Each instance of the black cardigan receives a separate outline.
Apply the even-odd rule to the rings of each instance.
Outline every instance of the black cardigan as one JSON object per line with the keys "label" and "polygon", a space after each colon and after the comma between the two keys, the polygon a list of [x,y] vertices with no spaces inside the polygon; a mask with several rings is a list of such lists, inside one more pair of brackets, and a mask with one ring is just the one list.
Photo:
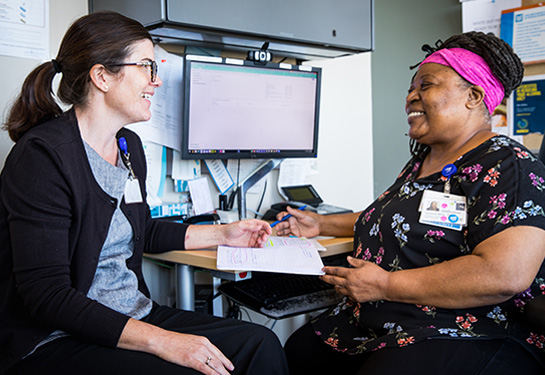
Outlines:
{"label": "black cardigan", "polygon": [[[85,297],[94,277],[98,260],[117,202],[101,189],[94,178],[84,147],[74,111],[71,110],[57,118],[32,128],[14,146],[7,158],[0,179],[0,375],[23,357],[38,343],[55,330],[59,329],[88,341],[115,348],[128,317]],[[129,268],[137,275],[140,291],[149,296],[141,269],[143,252],[154,253],[183,248],[187,226],[166,221],[152,220],[146,203],[128,205],[123,201],[120,206],[134,230],[134,254],[127,262]],[[146,162],[140,139],[131,130],[123,129],[117,135],[126,137],[131,162],[140,183],[141,195],[145,197]]]}

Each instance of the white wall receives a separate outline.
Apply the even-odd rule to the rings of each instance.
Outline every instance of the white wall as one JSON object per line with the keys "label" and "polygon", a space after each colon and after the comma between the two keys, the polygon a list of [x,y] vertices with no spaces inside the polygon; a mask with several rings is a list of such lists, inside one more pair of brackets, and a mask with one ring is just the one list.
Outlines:
{"label": "white wall", "polygon": [[373,154],[371,72],[371,53],[362,53],[355,55],[339,58],[310,62],[311,65],[322,67],[323,72],[318,155],[318,174],[309,177],[309,181],[316,189],[326,203],[349,208],[358,211],[364,209],[373,200]]}
{"label": "white wall", "polygon": [[[2,68],[2,90],[0,90],[0,102],[2,118],[4,120],[7,115],[11,104],[20,91],[22,83],[27,75],[38,65],[43,62],[33,59],[9,57],[0,55],[0,65]],[[88,4],[87,0],[50,0],[50,52],[51,58],[55,57],[64,33],[72,22],[79,17],[88,13]],[[0,165],[3,166],[6,157],[13,144],[6,131],[0,131]]]}

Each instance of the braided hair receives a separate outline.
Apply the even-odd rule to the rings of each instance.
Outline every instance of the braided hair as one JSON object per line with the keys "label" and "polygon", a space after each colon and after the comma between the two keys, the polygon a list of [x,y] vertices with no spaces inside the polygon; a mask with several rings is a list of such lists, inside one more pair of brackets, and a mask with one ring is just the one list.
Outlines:
{"label": "braided hair", "polygon": [[[446,48],[462,48],[472,52],[482,57],[486,62],[494,75],[501,83],[504,89],[504,97],[507,98],[511,93],[515,89],[521,84],[524,73],[524,68],[520,59],[514,52],[510,45],[493,34],[473,31],[457,35],[448,38],[445,42],[438,40],[433,47],[427,44],[422,46],[422,50],[427,53],[426,57],[438,50]],[[426,151],[428,146],[420,144],[417,141],[410,139],[410,152],[414,156]],[[417,68],[420,64],[409,67],[412,69]]]}

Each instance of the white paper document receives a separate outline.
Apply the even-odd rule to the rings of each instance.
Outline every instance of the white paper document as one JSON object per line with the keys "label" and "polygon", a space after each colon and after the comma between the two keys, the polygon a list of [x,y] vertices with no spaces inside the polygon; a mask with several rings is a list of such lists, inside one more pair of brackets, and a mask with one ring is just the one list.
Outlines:
{"label": "white paper document", "polygon": [[189,188],[194,210],[195,210],[195,215],[199,215],[209,213],[213,211],[214,209],[207,180],[206,178],[197,179],[188,181]]}
{"label": "white paper document", "polygon": [[462,22],[463,32],[475,31],[490,32],[499,37],[500,35],[500,22],[502,9],[503,10],[520,7],[521,5],[521,0],[481,0],[477,1],[467,1],[462,4]]}
{"label": "white paper document", "polygon": [[161,198],[164,194],[164,184],[166,176],[166,149],[161,145],[151,142],[145,141],[143,144],[146,158],[147,170],[148,172],[146,181],[147,197],[146,199],[148,204],[153,206],[162,204]]}
{"label": "white paper document", "polygon": [[221,194],[223,195],[230,189],[234,186],[232,178],[227,169],[223,163],[221,159],[214,159],[212,160],[205,160],[205,163],[211,175],[213,180]]}
{"label": "white paper document", "polygon": [[234,270],[257,271],[297,274],[318,275],[324,275],[322,269],[324,266],[320,256],[316,248],[312,247],[288,246],[281,246],[258,248],[238,248],[223,246],[219,246],[217,254],[217,268],[221,270]]}
{"label": "white paper document", "polygon": [[265,247],[273,247],[292,246],[296,246],[304,248],[314,247],[319,251],[326,251],[326,248],[322,245],[315,239],[309,239],[302,237],[290,237],[270,236],[269,239],[265,245]]}
{"label": "white paper document", "polygon": [[191,180],[201,178],[201,169],[200,160],[182,160],[180,152],[174,150],[172,160],[172,170],[171,175],[173,180]]}

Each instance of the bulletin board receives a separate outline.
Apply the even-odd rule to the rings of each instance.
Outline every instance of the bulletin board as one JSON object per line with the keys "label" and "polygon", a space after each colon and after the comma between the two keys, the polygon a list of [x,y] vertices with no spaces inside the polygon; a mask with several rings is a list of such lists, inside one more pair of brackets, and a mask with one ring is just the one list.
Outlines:
{"label": "bulletin board", "polygon": [[[525,82],[529,82],[533,80],[539,80],[545,76],[545,63],[542,62],[538,63],[524,63],[525,71]],[[538,151],[541,145],[543,137],[543,130],[540,132],[529,132],[525,134],[521,134],[523,141],[524,145],[533,151]],[[542,3],[537,0],[522,0],[522,6],[527,6],[534,5]],[[513,121],[509,121],[514,125]],[[516,95],[514,92],[513,97]],[[535,95],[534,98],[538,98]],[[545,92],[545,88],[543,91]],[[515,130],[515,126],[513,129]]]}

